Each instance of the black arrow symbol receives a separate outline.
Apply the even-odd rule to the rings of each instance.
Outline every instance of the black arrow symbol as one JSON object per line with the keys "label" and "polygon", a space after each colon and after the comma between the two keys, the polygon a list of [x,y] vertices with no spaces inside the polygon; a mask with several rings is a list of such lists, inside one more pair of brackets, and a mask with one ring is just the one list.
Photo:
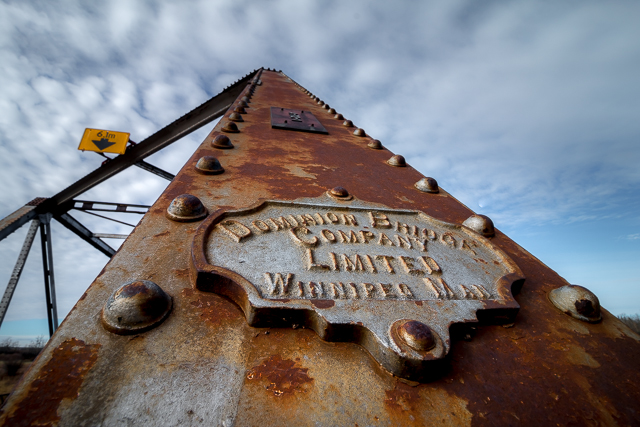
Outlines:
{"label": "black arrow symbol", "polygon": [[111,142],[106,138],[102,138],[99,140],[92,140],[92,141],[101,151],[115,144],[115,142]]}

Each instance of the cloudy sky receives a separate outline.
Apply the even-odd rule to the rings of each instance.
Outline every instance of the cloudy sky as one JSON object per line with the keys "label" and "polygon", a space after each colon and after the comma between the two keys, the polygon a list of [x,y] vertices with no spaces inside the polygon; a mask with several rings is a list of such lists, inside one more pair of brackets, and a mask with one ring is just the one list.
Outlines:
{"label": "cloudy sky", "polygon": [[[76,151],[85,126],[131,132],[131,140],[139,141],[216,94],[233,81],[261,66],[280,69],[365,129],[476,212],[489,215],[498,227],[572,283],[588,286],[612,313],[640,314],[640,3],[636,1],[370,1],[98,1],[0,1],[0,181],[0,218],[5,216],[35,197],[53,195],[100,165],[102,159],[95,153]],[[64,318],[108,258],[54,222],[54,255],[60,319]],[[35,243],[0,334],[22,339],[47,333],[39,241]],[[82,199],[152,204],[168,182],[133,167],[83,195]],[[147,160],[175,174],[211,128],[211,124]],[[6,285],[28,227],[0,242],[0,290]],[[95,232],[128,233],[131,228],[77,212],[73,215]],[[137,223],[139,216],[122,217],[124,221]]]}

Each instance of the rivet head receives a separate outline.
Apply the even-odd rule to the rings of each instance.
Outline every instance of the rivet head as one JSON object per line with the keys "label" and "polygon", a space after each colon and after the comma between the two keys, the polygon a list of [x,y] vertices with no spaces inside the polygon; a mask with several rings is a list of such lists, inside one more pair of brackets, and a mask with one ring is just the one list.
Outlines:
{"label": "rivet head", "polygon": [[246,114],[246,112],[245,108],[241,106],[238,106],[234,108],[234,112],[240,114]]}
{"label": "rivet head", "polygon": [[172,298],[153,282],[145,280],[140,280],[125,284],[112,293],[102,310],[101,319],[104,328],[110,332],[122,335],[136,334],[150,330],[163,322],[170,312],[172,307]]}
{"label": "rivet head", "polygon": [[468,228],[485,237],[493,237],[495,234],[494,224],[490,218],[484,215],[472,215],[461,224]]}
{"label": "rivet head", "polygon": [[238,107],[243,107],[243,108],[248,106],[247,102],[246,102],[242,100],[241,99],[238,103]]}
{"label": "rivet head", "polygon": [[330,108],[328,111],[329,114],[336,114],[336,110],[334,108]]}
{"label": "rivet head", "polygon": [[248,96],[244,96],[240,99],[243,101],[248,104],[249,102],[250,104],[250,97]]}
{"label": "rivet head", "polygon": [[212,144],[213,147],[221,149],[230,149],[234,148],[234,147],[230,140],[228,136],[224,135],[220,134],[222,135],[218,135],[213,139]]}
{"label": "rivet head", "polygon": [[317,104],[322,106],[325,105],[324,101],[320,100],[317,102]]}
{"label": "rivet head", "polygon": [[362,137],[366,136],[366,135],[365,131],[361,128],[358,128],[352,133],[356,136]]}
{"label": "rivet head", "polygon": [[327,110],[330,110],[331,108],[328,104],[324,104],[323,108]]}
{"label": "rivet head", "polygon": [[343,120],[344,118],[342,114],[338,113],[333,117],[338,120]]}
{"label": "rivet head", "polygon": [[403,156],[399,155],[393,155],[387,162],[390,166],[399,167],[406,167],[406,162]]}
{"label": "rivet head", "polygon": [[195,221],[205,217],[207,214],[207,210],[199,199],[195,196],[187,194],[183,194],[173,199],[166,212],[166,217],[174,221],[185,222]]}
{"label": "rivet head", "polygon": [[551,291],[548,295],[549,300],[553,303],[556,308],[573,317],[580,320],[592,323],[598,322],[602,319],[599,300],[596,295],[584,287],[576,285],[566,285]]}
{"label": "rivet head", "polygon": [[415,183],[415,187],[419,190],[423,192],[432,193],[438,193],[439,189],[437,181],[433,178],[429,177],[425,177]]}
{"label": "rivet head", "polygon": [[234,112],[229,115],[229,120],[237,122],[242,122],[244,121],[242,117],[239,113]]}
{"label": "rivet head", "polygon": [[403,323],[398,329],[399,336],[413,349],[419,351],[427,351],[435,347],[436,341],[434,335],[429,327],[423,323],[413,320]]}
{"label": "rivet head", "polygon": [[343,126],[348,127],[353,127],[353,124],[351,120],[346,120],[343,122]]}
{"label": "rivet head", "polygon": [[239,131],[238,127],[236,124],[236,123],[229,121],[230,122],[226,122],[221,129],[223,132],[232,133],[238,133]]}
{"label": "rivet head", "polygon": [[202,156],[198,161],[195,166],[197,171],[204,174],[210,175],[214,175],[223,173],[224,169],[221,165],[217,158],[210,156]]}
{"label": "rivet head", "polygon": [[383,149],[383,147],[380,141],[376,139],[372,139],[367,145],[369,148],[374,149]]}
{"label": "rivet head", "polygon": [[331,194],[337,197],[348,197],[349,195],[348,191],[345,188],[339,186],[332,188],[330,191]]}

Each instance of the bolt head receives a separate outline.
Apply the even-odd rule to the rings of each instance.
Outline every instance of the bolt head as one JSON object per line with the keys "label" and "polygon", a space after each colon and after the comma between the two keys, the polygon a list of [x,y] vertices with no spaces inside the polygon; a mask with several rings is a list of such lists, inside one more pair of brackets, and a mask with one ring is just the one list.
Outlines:
{"label": "bolt head", "polygon": [[324,101],[320,100],[316,103],[319,105],[323,106],[325,105]]}
{"label": "bolt head", "polygon": [[485,237],[493,237],[495,234],[494,224],[490,218],[484,215],[472,215],[461,224],[468,228]]}
{"label": "bolt head", "polygon": [[342,114],[338,113],[333,117],[338,120],[343,120],[344,118]]}
{"label": "bolt head", "polygon": [[235,122],[230,121],[226,123],[225,123],[221,129],[223,132],[230,133],[238,133],[239,131],[238,127]]}
{"label": "bolt head", "polygon": [[399,167],[406,167],[406,162],[403,156],[399,155],[393,155],[387,162],[390,166]]}
{"label": "bolt head", "polygon": [[584,287],[577,285],[566,285],[551,291],[548,295],[549,300],[553,303],[555,307],[567,314],[577,319],[591,323],[595,323],[602,320],[599,300],[596,295]]}
{"label": "bolt head", "polygon": [[247,102],[243,101],[245,100],[240,100],[238,103],[238,107],[243,107],[243,108],[248,106]]}
{"label": "bolt head", "polygon": [[167,218],[179,222],[186,222],[195,221],[203,218],[208,214],[207,210],[199,199],[195,196],[187,194],[182,194],[173,200],[167,209],[166,214]]}
{"label": "bolt head", "polygon": [[224,149],[230,149],[234,148],[234,147],[230,140],[228,136],[220,134],[215,137],[212,142],[212,146],[215,148]]}
{"label": "bolt head", "polygon": [[366,135],[365,131],[361,128],[357,128],[354,132],[353,134],[356,136],[362,137],[366,136]]}
{"label": "bolt head", "polygon": [[399,335],[412,349],[419,351],[427,351],[432,349],[436,346],[436,341],[433,333],[429,327],[423,323],[413,320],[403,323],[398,330]]}
{"label": "bolt head", "polygon": [[327,110],[329,110],[332,108],[328,105],[330,104],[324,104],[323,108]]}
{"label": "bolt head", "polygon": [[239,113],[234,112],[230,114],[229,119],[230,120],[236,122],[242,122],[244,121],[242,117]]}
{"label": "bolt head", "polygon": [[240,114],[246,114],[246,112],[245,108],[241,106],[238,106],[234,108],[234,112]]}
{"label": "bolt head", "polygon": [[331,114],[336,114],[336,110],[334,108],[330,108],[329,110],[328,108],[328,113]]}
{"label": "bolt head", "polygon": [[430,177],[426,177],[415,183],[415,187],[419,190],[423,192],[432,193],[438,193],[439,189],[438,184],[436,180]]}
{"label": "bolt head", "polygon": [[336,187],[335,187],[330,190],[330,194],[336,197],[345,198],[349,196],[349,193],[345,188],[338,186]]}
{"label": "bolt head", "polygon": [[374,149],[383,149],[383,147],[380,141],[376,139],[372,139],[367,145],[369,148]]}
{"label": "bolt head", "polygon": [[210,156],[202,156],[198,161],[195,166],[197,171],[203,174],[212,175],[220,174],[224,172],[224,168],[221,165],[217,158]]}
{"label": "bolt head", "polygon": [[162,323],[171,311],[172,305],[172,299],[156,283],[146,280],[140,280],[127,283],[119,288],[111,294],[102,310],[101,319],[104,328],[110,332],[122,335],[137,334],[151,329]]}
{"label": "bolt head", "polygon": [[244,96],[240,99],[243,101],[248,104],[250,101],[250,97],[248,96]]}
{"label": "bolt head", "polygon": [[346,120],[343,122],[343,126],[348,127],[353,127],[353,124],[351,120]]}

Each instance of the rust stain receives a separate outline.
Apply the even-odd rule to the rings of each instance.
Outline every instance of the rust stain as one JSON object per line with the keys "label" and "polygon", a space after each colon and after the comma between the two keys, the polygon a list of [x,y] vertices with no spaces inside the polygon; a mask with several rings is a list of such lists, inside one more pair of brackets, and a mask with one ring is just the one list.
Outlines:
{"label": "rust stain", "polygon": [[311,304],[316,307],[322,309],[330,308],[334,306],[335,302],[332,300],[311,300]]}
{"label": "rust stain", "polygon": [[195,291],[189,288],[182,289],[182,295],[193,300],[189,303],[192,306],[200,309],[200,318],[211,324],[216,325],[231,320],[243,320],[244,316],[239,307],[233,303],[215,294]]}
{"label": "rust stain", "polygon": [[313,378],[309,377],[308,373],[308,368],[304,368],[297,366],[295,361],[287,359],[282,359],[280,355],[273,355],[265,360],[259,365],[251,369],[247,375],[247,379],[251,381],[257,381],[262,379],[268,384],[264,387],[275,396],[283,396],[305,391],[304,384],[312,382]]}
{"label": "rust stain", "polygon": [[19,426],[51,426],[56,424],[60,419],[58,408],[63,399],[75,400],[86,375],[96,362],[101,344],[86,345],[84,341],[72,338],[66,340],[57,348],[53,352],[52,356],[39,372],[37,377],[31,384],[22,400],[15,405],[12,410],[4,420],[4,425]]}

